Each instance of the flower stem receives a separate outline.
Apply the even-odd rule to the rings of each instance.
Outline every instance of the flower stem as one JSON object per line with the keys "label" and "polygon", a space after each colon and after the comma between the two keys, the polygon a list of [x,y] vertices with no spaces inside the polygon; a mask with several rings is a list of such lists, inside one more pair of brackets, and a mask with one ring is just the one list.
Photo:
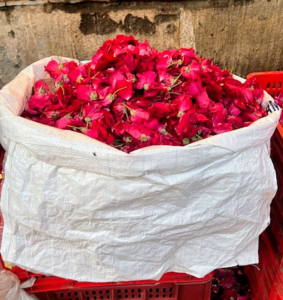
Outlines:
{"label": "flower stem", "polygon": [[[135,109],[133,109],[128,106],[124,103],[122,104],[129,110],[131,115],[133,115],[135,113]],[[127,117],[128,119],[128,114]]]}
{"label": "flower stem", "polygon": [[170,87],[170,89],[172,89],[177,86],[183,83],[181,82],[178,83]]}
{"label": "flower stem", "polygon": [[94,79],[100,72],[99,70],[91,79]]}
{"label": "flower stem", "polygon": [[127,86],[123,87],[115,91],[114,91],[113,95],[114,97],[116,93],[122,90],[127,88]]}
{"label": "flower stem", "polygon": [[108,49],[107,53],[108,55],[111,49],[112,45],[112,44],[110,44]]}

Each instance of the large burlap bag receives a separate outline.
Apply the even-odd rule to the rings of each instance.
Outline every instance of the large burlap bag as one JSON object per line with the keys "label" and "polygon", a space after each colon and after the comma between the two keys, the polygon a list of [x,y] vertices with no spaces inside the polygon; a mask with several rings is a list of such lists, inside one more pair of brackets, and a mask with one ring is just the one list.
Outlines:
{"label": "large burlap bag", "polygon": [[[1,207],[4,220],[4,229],[1,251],[4,260],[29,270],[84,281],[102,282],[147,279],[158,279],[166,271],[186,272],[199,278],[217,268],[258,263],[258,236],[269,224],[270,203],[277,189],[275,172],[269,156],[269,142],[277,124],[280,113],[271,105],[269,115],[248,127],[215,136],[183,147],[159,146],[144,148],[128,154],[81,134],[49,127],[19,117],[32,91],[35,80],[49,77],[43,70],[50,58],[35,63],[24,70],[0,92],[0,139],[7,152],[5,167],[5,176],[1,200]],[[273,99],[266,97],[265,106]]]}

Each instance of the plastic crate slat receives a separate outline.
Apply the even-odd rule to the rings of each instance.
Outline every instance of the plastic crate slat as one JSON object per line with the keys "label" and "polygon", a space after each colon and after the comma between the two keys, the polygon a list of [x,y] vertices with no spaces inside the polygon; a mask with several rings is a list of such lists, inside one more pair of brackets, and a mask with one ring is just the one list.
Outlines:
{"label": "plastic crate slat", "polygon": [[155,283],[147,283],[143,284],[137,283],[127,284],[129,285],[116,284],[108,286],[102,282],[98,287],[96,283],[91,287],[91,283],[87,286],[82,287],[82,283],[76,283],[72,286],[64,288],[62,287],[57,290],[46,290],[51,287],[45,287],[33,293],[41,300],[131,300],[129,299],[138,300],[158,300],[162,299],[167,300],[209,300],[210,298],[211,283],[213,274],[211,273],[202,279],[195,279],[193,278],[185,283],[183,282],[176,283],[170,282],[155,281]]}

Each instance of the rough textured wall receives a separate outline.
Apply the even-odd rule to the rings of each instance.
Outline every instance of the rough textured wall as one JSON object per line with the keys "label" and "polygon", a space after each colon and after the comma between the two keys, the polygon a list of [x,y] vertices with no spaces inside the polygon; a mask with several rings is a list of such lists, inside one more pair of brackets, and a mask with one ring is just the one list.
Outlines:
{"label": "rough textured wall", "polygon": [[99,46],[107,39],[112,39],[118,34],[131,34],[142,41],[147,39],[151,45],[161,50],[173,47],[194,47],[199,55],[212,58],[214,62],[233,70],[235,74],[242,76],[254,71],[278,70],[283,68],[283,57],[282,53],[283,39],[282,31],[283,27],[283,0],[219,0],[173,1],[128,1],[114,0],[106,2],[100,1],[84,2],[77,0],[0,0],[0,88],[16,76],[19,71],[36,60],[53,55],[57,55],[80,59],[90,59]]}

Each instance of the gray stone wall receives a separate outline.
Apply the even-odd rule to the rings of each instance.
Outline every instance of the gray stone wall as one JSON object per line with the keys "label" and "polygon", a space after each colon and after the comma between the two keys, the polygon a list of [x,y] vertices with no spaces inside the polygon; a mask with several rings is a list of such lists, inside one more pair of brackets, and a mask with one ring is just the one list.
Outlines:
{"label": "gray stone wall", "polygon": [[52,55],[56,55],[80,59],[81,60],[90,59],[97,49],[105,40],[114,38],[118,34],[132,35],[141,41],[148,40],[151,45],[161,50],[174,47],[194,47],[198,55],[211,58],[222,67],[232,69],[235,74],[243,77],[252,71],[283,70],[283,0],[219,0],[173,1],[125,1],[119,0],[86,2],[78,0],[0,0],[0,88],[11,80],[24,68],[35,61]]}

